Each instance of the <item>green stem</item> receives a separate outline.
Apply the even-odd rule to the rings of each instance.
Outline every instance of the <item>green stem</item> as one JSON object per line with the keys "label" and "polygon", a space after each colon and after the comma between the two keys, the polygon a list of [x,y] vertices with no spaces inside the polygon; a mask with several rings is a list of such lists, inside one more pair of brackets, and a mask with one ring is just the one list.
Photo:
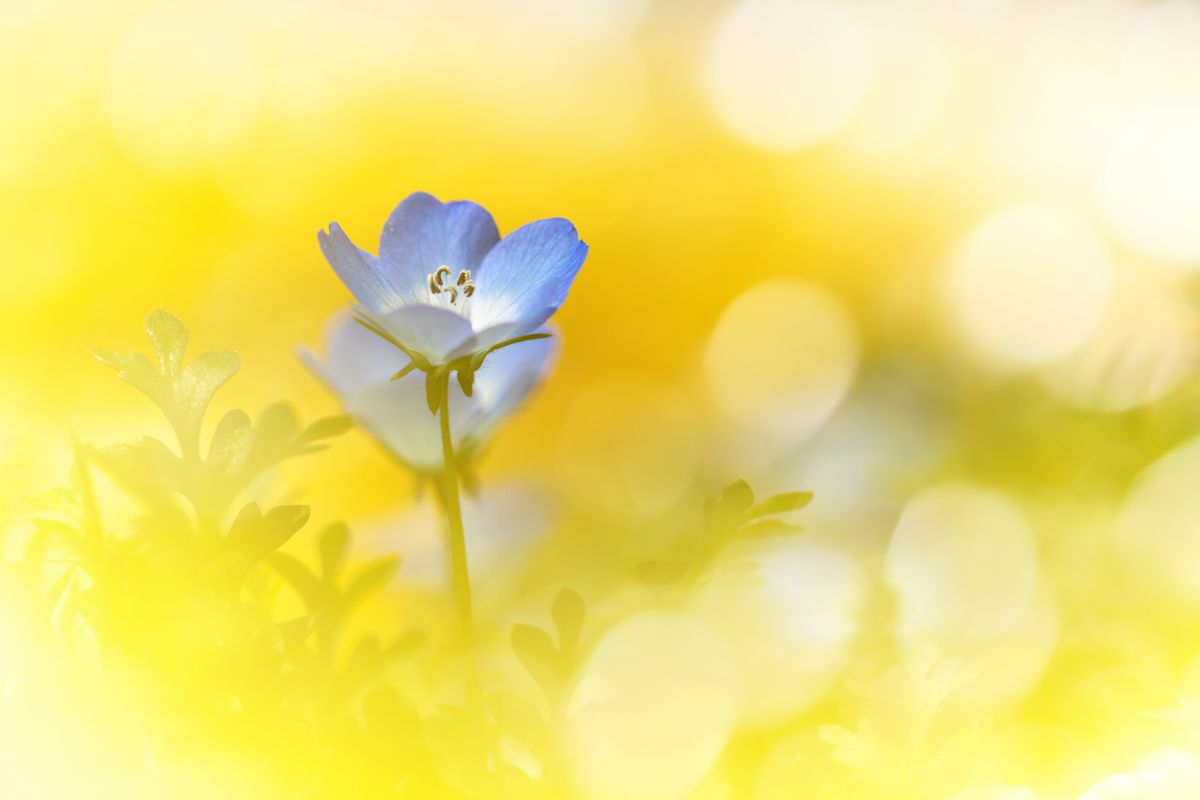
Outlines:
{"label": "green stem", "polygon": [[443,460],[442,486],[441,497],[448,523],[451,586],[460,629],[466,697],[469,707],[481,708],[481,691],[475,663],[475,641],[470,580],[459,491],[459,482],[450,426],[449,396],[450,376],[448,370],[438,378],[440,389],[439,407]]}

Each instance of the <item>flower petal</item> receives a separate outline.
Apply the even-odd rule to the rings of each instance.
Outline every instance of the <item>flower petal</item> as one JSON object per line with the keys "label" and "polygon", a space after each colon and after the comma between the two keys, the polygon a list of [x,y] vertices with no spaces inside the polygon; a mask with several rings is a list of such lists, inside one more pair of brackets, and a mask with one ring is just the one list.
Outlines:
{"label": "flower petal", "polygon": [[332,318],[327,326],[325,359],[322,363],[311,351],[301,350],[301,357],[320,379],[340,395],[345,396],[372,386],[389,382],[392,376],[409,363],[409,358],[392,344],[359,323],[348,313],[339,313]]}
{"label": "flower petal", "polygon": [[481,410],[481,416],[470,436],[479,440],[486,439],[496,426],[517,410],[531,392],[545,377],[552,365],[558,349],[557,342],[550,338],[517,343],[490,354],[477,373],[473,392],[474,398]]}
{"label": "flower petal", "polygon": [[371,311],[382,312],[395,308],[404,303],[403,296],[382,269],[376,257],[355,246],[337,223],[332,223],[327,231],[318,231],[318,239],[321,251],[332,268],[358,301]]}
{"label": "flower petal", "polygon": [[473,337],[460,345],[447,359],[450,360],[487,350],[492,347],[505,341],[532,333],[540,329],[554,312],[553,308],[544,308],[518,320],[498,323],[476,331]]}
{"label": "flower petal", "polygon": [[437,418],[429,412],[425,397],[424,374],[414,373],[396,381],[380,384],[352,394],[344,399],[346,411],[356,418],[360,426],[403,463],[420,472],[430,474],[440,471],[442,466],[440,431]]}
{"label": "flower petal", "polygon": [[498,230],[492,216],[482,207],[469,201],[457,201],[443,204],[430,194],[419,192],[409,196],[396,207],[383,227],[379,251],[380,262],[391,283],[400,289],[406,303],[424,302],[428,295],[428,275],[442,265],[449,266],[456,274],[459,269],[475,270],[500,239]]}
{"label": "flower petal", "polygon": [[472,339],[471,323],[464,317],[454,311],[430,305],[410,305],[382,314],[370,314],[370,320],[374,322],[406,348],[422,355],[434,366],[447,363],[458,348]]}
{"label": "flower petal", "polygon": [[[441,473],[443,463],[439,416],[430,413],[426,404],[425,375],[414,373],[400,379],[373,386],[348,396],[344,401],[346,411],[357,419],[361,427],[398,459],[416,471],[429,475]],[[450,397],[451,428],[453,445],[459,454],[467,447],[477,445],[484,432],[483,426],[487,420],[483,406],[477,401],[452,390]]]}
{"label": "flower petal", "polygon": [[[551,314],[561,305],[587,254],[587,245],[580,240],[574,226],[566,219],[552,218],[532,222],[512,232],[488,252],[474,277],[476,289],[470,308],[470,315],[477,330],[502,323],[526,319],[549,308]],[[546,321],[544,317],[528,327],[534,328]]]}

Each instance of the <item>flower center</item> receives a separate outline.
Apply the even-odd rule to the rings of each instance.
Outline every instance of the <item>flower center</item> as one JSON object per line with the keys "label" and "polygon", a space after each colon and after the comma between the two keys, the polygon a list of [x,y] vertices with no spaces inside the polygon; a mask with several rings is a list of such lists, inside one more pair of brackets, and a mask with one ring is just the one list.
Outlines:
{"label": "flower center", "polygon": [[465,299],[470,297],[474,294],[475,286],[471,278],[471,271],[465,269],[459,270],[456,278],[453,282],[449,280],[452,270],[449,266],[441,265],[435,272],[428,275],[429,290],[436,300],[440,300],[439,295],[445,295],[451,305],[457,305],[460,295]]}

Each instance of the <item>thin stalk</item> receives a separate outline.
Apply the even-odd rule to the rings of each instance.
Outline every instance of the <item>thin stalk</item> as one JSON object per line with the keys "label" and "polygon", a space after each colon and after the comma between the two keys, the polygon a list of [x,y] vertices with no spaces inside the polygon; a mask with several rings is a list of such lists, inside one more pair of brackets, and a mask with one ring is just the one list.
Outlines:
{"label": "thin stalk", "polygon": [[449,403],[450,376],[448,369],[439,379],[439,407],[443,461],[441,500],[447,517],[451,586],[459,624],[463,663],[465,688],[468,707],[481,708],[481,692],[475,663],[475,638],[470,581],[459,490],[459,481],[451,433]]}

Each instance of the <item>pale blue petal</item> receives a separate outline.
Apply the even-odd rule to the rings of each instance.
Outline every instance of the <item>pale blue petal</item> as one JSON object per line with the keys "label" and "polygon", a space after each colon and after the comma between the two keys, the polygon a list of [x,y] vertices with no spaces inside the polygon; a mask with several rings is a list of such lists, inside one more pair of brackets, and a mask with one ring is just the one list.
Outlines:
{"label": "pale blue petal", "polygon": [[489,355],[476,375],[473,394],[481,413],[472,435],[475,441],[481,441],[490,436],[495,427],[519,409],[533,390],[545,379],[557,355],[557,342],[553,337],[518,343],[501,349]]}
{"label": "pale blue petal", "polygon": [[[418,371],[402,378],[367,388],[344,399],[346,410],[359,421],[360,426],[397,458],[415,470],[427,474],[439,474],[443,465],[440,419],[429,411],[426,400],[425,375]],[[452,442],[457,452],[477,441],[484,417],[482,404],[452,389],[450,400]]]}
{"label": "pale blue petal", "polygon": [[458,313],[445,308],[428,305],[411,305],[383,314],[373,314],[370,318],[405,347],[426,357],[434,366],[446,363],[459,347],[471,340],[473,331],[470,322]]}
{"label": "pale blue petal", "polygon": [[398,459],[419,472],[430,473],[440,472],[442,464],[439,421],[427,408],[425,390],[425,375],[417,372],[393,382],[386,382],[353,394],[345,399],[345,408],[367,432]]}
{"label": "pale blue petal", "polygon": [[332,223],[328,231],[318,231],[318,240],[322,253],[337,275],[362,305],[375,312],[384,312],[404,304],[404,296],[382,270],[376,257],[355,246],[337,223]]}
{"label": "pale blue petal", "polygon": [[[327,327],[325,361],[317,365],[318,375],[339,394],[344,396],[368,387],[388,382],[393,375],[411,361],[403,352],[353,319],[349,313],[336,314]],[[312,366],[311,356],[304,359]]]}
{"label": "pale blue petal", "polygon": [[444,204],[428,193],[414,193],[399,204],[385,223],[380,240],[379,261],[391,284],[399,288],[406,303],[424,302],[428,296],[428,275],[436,271],[439,266],[446,265],[456,274],[459,269],[475,270],[500,239],[497,227],[491,215],[479,205],[468,201],[457,201]]}
{"label": "pale blue petal", "polygon": [[575,227],[566,219],[552,218],[532,222],[510,233],[487,254],[474,277],[476,289],[470,307],[470,314],[477,330],[508,322],[527,320],[549,309],[549,313],[531,324],[530,329],[537,327],[565,301],[570,286],[583,263],[588,249],[586,244],[579,240]]}

